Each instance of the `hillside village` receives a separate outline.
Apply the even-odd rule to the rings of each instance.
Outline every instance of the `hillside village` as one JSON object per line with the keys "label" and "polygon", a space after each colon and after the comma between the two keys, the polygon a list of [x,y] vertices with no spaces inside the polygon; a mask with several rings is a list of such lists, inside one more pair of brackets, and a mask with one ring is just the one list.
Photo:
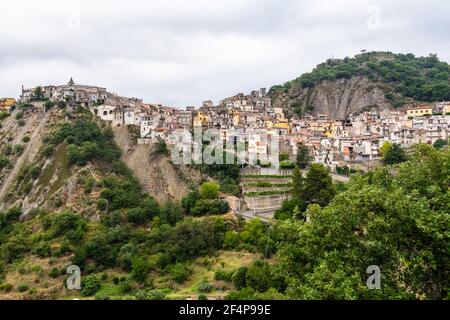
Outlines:
{"label": "hillside village", "polygon": [[[360,170],[365,170],[377,164],[380,159],[380,148],[386,140],[408,149],[412,145],[418,143],[432,144],[441,139],[446,141],[450,135],[450,102],[439,102],[408,106],[400,109],[367,111],[350,116],[346,119],[331,119],[325,114],[304,114],[301,118],[295,115],[288,119],[285,115],[285,110],[272,106],[271,99],[265,88],[253,91],[248,95],[241,93],[222,100],[216,105],[211,101],[204,101],[201,107],[190,106],[180,109],[159,104],[146,103],[140,99],[123,97],[100,87],[75,84],[72,78],[66,85],[37,87],[29,89],[22,88],[19,103],[30,103],[39,95],[45,100],[59,101],[64,100],[90,109],[92,113],[109,122],[113,127],[128,126],[138,127],[140,131],[139,144],[151,144],[162,138],[170,148],[179,142],[179,134],[190,132],[195,128],[220,130],[220,137],[225,143],[238,137],[248,142],[248,153],[261,158],[270,153],[270,137],[280,135],[280,152],[289,155],[291,161],[295,159],[299,146],[305,146],[314,162],[322,163],[335,172],[337,167],[345,166]],[[15,103],[15,99],[1,99],[0,110],[11,110]],[[258,138],[265,136],[269,139]]]}

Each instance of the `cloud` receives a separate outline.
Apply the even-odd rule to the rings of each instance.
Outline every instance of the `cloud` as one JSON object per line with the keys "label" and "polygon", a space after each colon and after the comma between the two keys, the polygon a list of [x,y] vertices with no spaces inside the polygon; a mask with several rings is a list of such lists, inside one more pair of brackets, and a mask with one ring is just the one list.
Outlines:
{"label": "cloud", "polygon": [[328,58],[354,55],[361,50],[387,50],[395,52],[412,52],[418,55],[437,53],[442,59],[450,61],[450,42],[448,38],[450,6],[445,0],[428,1],[426,7],[419,1],[401,1],[311,0],[306,1],[246,0],[201,0],[105,1],[62,1],[50,0],[1,2],[2,24],[0,31],[0,96],[18,96],[22,84],[27,87],[39,84],[64,84],[72,75],[77,83],[100,85],[124,95],[139,97],[149,102],[157,102],[175,106],[198,105],[205,99],[219,100],[232,94],[281,83],[293,79]]}

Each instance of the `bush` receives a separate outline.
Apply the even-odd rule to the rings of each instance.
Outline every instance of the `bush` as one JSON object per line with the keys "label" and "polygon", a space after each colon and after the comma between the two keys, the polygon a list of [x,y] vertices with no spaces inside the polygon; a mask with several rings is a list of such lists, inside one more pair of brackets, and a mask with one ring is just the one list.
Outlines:
{"label": "bush", "polygon": [[173,280],[180,284],[184,283],[189,277],[190,273],[190,271],[184,264],[178,263],[177,263],[170,268],[170,273]]}
{"label": "bush", "polygon": [[22,155],[22,154],[24,150],[24,146],[22,145],[18,145],[20,144],[14,146],[14,154],[18,156]]}
{"label": "bush", "polygon": [[17,289],[18,289],[19,292],[25,292],[29,290],[29,286],[26,284],[20,284]]}
{"label": "bush", "polygon": [[52,278],[57,278],[59,275],[59,270],[56,268],[52,268],[49,273],[49,276]]}
{"label": "bush", "polygon": [[207,296],[205,294],[202,294],[198,295],[198,300],[200,301],[204,301],[208,300]]}
{"label": "bush", "polygon": [[149,290],[147,293],[147,298],[150,300],[164,300],[166,295],[162,292],[157,290]]}
{"label": "bush", "polygon": [[198,291],[202,293],[209,293],[213,290],[213,286],[211,284],[207,283],[201,283],[198,287]]}
{"label": "bush", "polygon": [[234,273],[235,272],[228,272],[220,270],[219,270],[215,272],[215,274],[214,279],[218,281],[223,281],[230,282],[232,281],[232,277]]}
{"label": "bush", "polygon": [[33,179],[37,179],[41,173],[41,167],[37,166],[32,166],[29,170],[30,173]]}
{"label": "bush", "polygon": [[129,279],[124,279],[124,280],[120,282],[120,291],[125,294],[131,292],[133,289],[133,285],[131,280]]}
{"label": "bush", "polygon": [[0,169],[2,169],[8,166],[10,163],[9,159],[7,157],[3,156],[0,155]]}
{"label": "bush", "polygon": [[220,200],[198,200],[195,205],[190,211],[192,215],[197,216],[212,215],[223,214],[228,212],[230,208],[227,202]]}
{"label": "bush", "polygon": [[25,194],[29,194],[31,192],[33,185],[31,182],[29,182],[25,184],[22,188],[23,193]]}
{"label": "bush", "polygon": [[23,119],[23,113],[22,112],[18,112],[15,116],[16,121],[17,120],[19,120]]}
{"label": "bush", "polygon": [[95,186],[96,182],[95,178],[91,177],[87,178],[83,186],[83,187],[85,194],[89,194],[91,193],[94,186]]}
{"label": "bush", "polygon": [[126,213],[127,222],[137,225],[139,225],[144,224],[147,220],[147,215],[145,211],[141,208],[132,208],[134,209],[129,209]]}
{"label": "bush", "polygon": [[106,210],[108,206],[108,201],[104,199],[99,199],[97,202],[97,208],[102,211],[106,211]]}
{"label": "bush", "polygon": [[36,245],[36,247],[31,252],[41,257],[49,257],[51,254],[51,249],[49,243],[45,241],[41,241],[40,243]]}
{"label": "bush", "polygon": [[0,286],[0,291],[6,292],[7,293],[12,291],[13,287],[14,286],[10,283],[6,283],[1,285]]}
{"label": "bush", "polygon": [[100,282],[96,276],[92,274],[82,278],[81,283],[81,291],[80,291],[83,296],[91,296],[98,292],[101,286]]}
{"label": "bush", "polygon": [[283,161],[280,163],[280,167],[283,169],[294,169],[296,165],[295,163],[288,161]]}
{"label": "bush", "polygon": [[27,123],[22,119],[20,121],[19,119],[17,123],[19,126],[23,126]]}
{"label": "bush", "polygon": [[235,231],[230,230],[225,233],[224,238],[223,247],[227,249],[235,249],[239,244],[239,234]]}
{"label": "bush", "polygon": [[148,273],[149,267],[148,261],[145,258],[141,257],[137,257],[133,259],[132,263],[132,267],[131,276],[137,281],[141,283],[145,282]]}
{"label": "bush", "polygon": [[154,154],[161,155],[166,155],[169,153],[166,142],[164,140],[160,139],[158,139],[158,140],[155,144],[155,148],[153,152]]}
{"label": "bush", "polygon": [[5,119],[10,116],[10,114],[6,112],[0,111],[0,121]]}
{"label": "bush", "polygon": [[208,182],[206,182],[201,185],[200,190],[200,194],[203,199],[214,200],[212,199],[217,199],[219,195],[219,192],[220,188],[218,184],[212,181]]}
{"label": "bush", "polygon": [[237,269],[235,273],[233,274],[232,279],[234,286],[239,290],[245,287],[246,285],[246,280],[247,268],[245,267],[239,267],[241,268]]}
{"label": "bush", "polygon": [[25,136],[22,138],[22,142],[26,143],[30,141],[30,137],[29,136]]}
{"label": "bush", "polygon": [[67,104],[65,101],[61,100],[59,102],[58,100],[57,107],[60,109],[65,109]]}

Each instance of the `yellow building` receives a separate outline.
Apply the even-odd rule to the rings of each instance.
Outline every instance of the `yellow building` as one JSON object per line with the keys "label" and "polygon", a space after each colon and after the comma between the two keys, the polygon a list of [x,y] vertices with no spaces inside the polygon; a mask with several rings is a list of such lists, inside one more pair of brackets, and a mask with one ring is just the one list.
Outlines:
{"label": "yellow building", "polygon": [[445,115],[450,114],[450,103],[449,105],[445,105],[443,108],[443,114]]}
{"label": "yellow building", "polygon": [[17,103],[17,101],[13,98],[3,98],[1,99],[0,100],[0,111],[7,112],[9,112],[11,107]]}
{"label": "yellow building", "polygon": [[195,126],[204,126],[204,127],[208,126],[209,121],[209,117],[206,113],[202,112],[198,112],[197,116],[194,117],[193,124]]}
{"label": "yellow building", "polygon": [[430,106],[426,106],[427,105],[423,106],[413,107],[407,108],[407,115],[410,116],[414,117],[428,115],[432,115],[432,107]]}

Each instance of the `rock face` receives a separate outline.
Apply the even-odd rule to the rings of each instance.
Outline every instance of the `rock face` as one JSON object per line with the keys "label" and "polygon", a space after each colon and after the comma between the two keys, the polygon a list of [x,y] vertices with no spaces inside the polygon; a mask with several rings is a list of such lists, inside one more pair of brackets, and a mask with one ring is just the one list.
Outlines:
{"label": "rock face", "polygon": [[273,97],[273,103],[275,107],[281,107],[288,110],[288,114],[293,112],[301,107],[302,112],[309,112],[315,114],[326,114],[331,119],[345,119],[352,114],[356,114],[369,109],[387,109],[391,107],[390,103],[385,96],[384,92],[380,85],[370,81],[367,77],[361,76],[355,76],[349,79],[341,79],[333,81],[324,81],[311,88],[303,88],[298,84],[294,84],[291,88],[288,93],[275,94]]}
{"label": "rock face", "polygon": [[198,183],[202,177],[198,171],[184,166],[173,166],[170,161],[170,156],[152,155],[152,146],[135,144],[130,133],[126,127],[113,127],[116,142],[123,152],[123,160],[132,171],[146,192],[160,202],[165,202],[169,200],[175,201],[179,201],[190,192],[190,187],[192,183]]}

